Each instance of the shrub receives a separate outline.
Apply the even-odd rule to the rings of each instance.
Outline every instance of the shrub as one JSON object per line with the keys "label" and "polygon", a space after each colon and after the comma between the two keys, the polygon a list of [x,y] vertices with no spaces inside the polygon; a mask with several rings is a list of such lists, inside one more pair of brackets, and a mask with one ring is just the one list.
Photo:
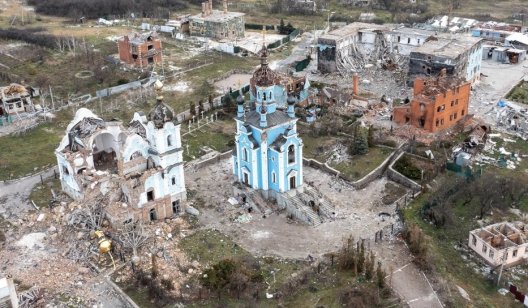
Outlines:
{"label": "shrub", "polygon": [[394,169],[403,175],[411,179],[416,180],[420,180],[422,175],[422,171],[418,167],[414,166],[411,160],[407,155],[403,155],[394,165]]}

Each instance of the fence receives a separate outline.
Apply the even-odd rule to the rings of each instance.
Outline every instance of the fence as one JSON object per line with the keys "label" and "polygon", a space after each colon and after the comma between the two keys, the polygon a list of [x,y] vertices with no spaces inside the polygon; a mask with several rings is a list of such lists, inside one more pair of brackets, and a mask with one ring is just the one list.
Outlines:
{"label": "fence", "polygon": [[152,78],[148,78],[137,81],[134,81],[129,83],[108,88],[96,91],[96,97],[101,98],[109,96],[116,94],[118,94],[131,89],[137,89],[145,85],[146,87],[150,83],[156,80]]}

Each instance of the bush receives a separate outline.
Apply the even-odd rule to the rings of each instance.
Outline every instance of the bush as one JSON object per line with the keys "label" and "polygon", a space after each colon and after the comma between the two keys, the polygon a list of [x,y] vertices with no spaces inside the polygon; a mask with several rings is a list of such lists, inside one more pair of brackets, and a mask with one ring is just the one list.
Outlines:
{"label": "bush", "polygon": [[413,180],[421,180],[422,172],[419,168],[413,165],[411,160],[407,155],[403,155],[394,165],[394,169],[403,175]]}

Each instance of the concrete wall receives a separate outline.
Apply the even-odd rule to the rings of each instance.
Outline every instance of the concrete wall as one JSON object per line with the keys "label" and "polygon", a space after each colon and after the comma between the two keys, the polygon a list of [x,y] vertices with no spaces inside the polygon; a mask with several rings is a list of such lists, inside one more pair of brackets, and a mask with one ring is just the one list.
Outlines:
{"label": "concrete wall", "polygon": [[330,40],[319,38],[318,43],[318,70],[322,73],[331,73],[337,71],[337,66],[336,57],[337,59],[336,50],[336,40]]}
{"label": "concrete wall", "polygon": [[397,183],[414,191],[420,191],[421,189],[421,185],[410,179],[406,177],[397,171],[393,169],[393,167],[394,163],[400,159],[405,153],[406,152],[401,152],[392,162],[388,168],[387,171],[387,177],[391,180]]}
{"label": "concrete wall", "polygon": [[303,164],[322,171],[331,175],[336,176],[350,183],[354,188],[359,189],[366,187],[369,183],[382,176],[387,169],[387,168],[396,156],[398,152],[396,150],[388,156],[378,167],[373,170],[368,174],[359,180],[353,181],[348,178],[339,171],[331,167],[325,163],[322,163],[316,160],[303,158]]}

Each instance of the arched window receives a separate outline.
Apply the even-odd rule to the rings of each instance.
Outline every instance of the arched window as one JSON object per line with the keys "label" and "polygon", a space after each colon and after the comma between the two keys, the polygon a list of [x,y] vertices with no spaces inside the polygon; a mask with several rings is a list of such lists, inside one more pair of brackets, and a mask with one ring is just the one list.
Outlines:
{"label": "arched window", "polygon": [[167,145],[168,147],[172,146],[173,142],[172,137],[172,135],[168,135],[167,138]]}
{"label": "arched window", "polygon": [[243,151],[243,157],[242,157],[244,161],[248,161],[248,153],[246,148],[244,148]]}
{"label": "arched window", "polygon": [[263,92],[263,99],[265,102],[267,97],[266,96],[266,92]]}
{"label": "arched window", "polygon": [[295,147],[293,144],[288,147],[288,163],[295,163]]}
{"label": "arched window", "polygon": [[272,183],[276,183],[276,176],[275,172],[272,172]]}

